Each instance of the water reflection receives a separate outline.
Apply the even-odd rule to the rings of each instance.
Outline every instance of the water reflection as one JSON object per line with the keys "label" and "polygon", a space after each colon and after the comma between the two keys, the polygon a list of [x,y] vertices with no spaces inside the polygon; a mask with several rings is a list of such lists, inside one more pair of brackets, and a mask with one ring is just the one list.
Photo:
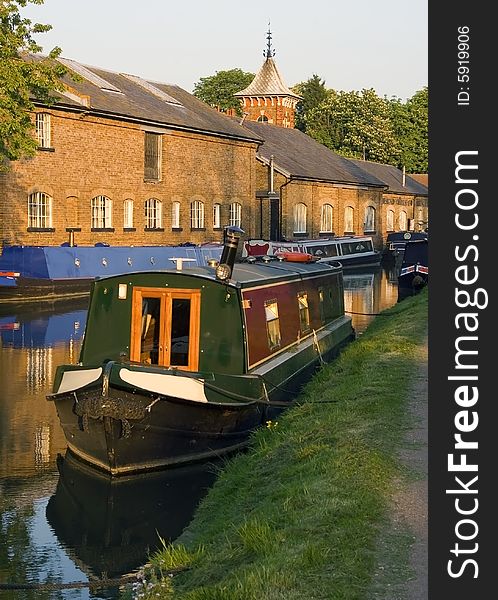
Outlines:
{"label": "water reflection", "polygon": [[160,547],[160,537],[167,542],[176,539],[190,520],[197,505],[215,478],[215,463],[206,463],[141,475],[113,478],[85,465],[68,451],[64,457],[59,456],[58,463],[60,475],[55,494],[49,500],[46,513],[48,521],[58,538],[74,561],[90,577],[103,575],[113,578],[132,571],[144,563],[149,552]]}

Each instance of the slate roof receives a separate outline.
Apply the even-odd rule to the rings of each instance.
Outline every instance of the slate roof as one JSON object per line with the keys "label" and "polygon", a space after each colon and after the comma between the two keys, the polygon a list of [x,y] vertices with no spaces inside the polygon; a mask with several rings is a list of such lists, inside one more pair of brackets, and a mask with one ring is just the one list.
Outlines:
{"label": "slate roof", "polygon": [[264,143],[257,149],[257,156],[267,162],[273,154],[275,167],[286,175],[299,179],[314,180],[335,183],[345,183],[385,188],[385,183],[375,176],[364,170],[354,162],[335,153],[298,129],[286,128],[264,123],[245,121],[244,126],[254,134],[264,139]]}
{"label": "slate roof", "polygon": [[144,80],[134,75],[127,75],[79,63],[63,58],[62,63],[86,74],[80,81],[74,81],[67,75],[64,80],[68,87],[68,93],[58,95],[60,99],[56,106],[83,110],[103,116],[116,117],[151,125],[162,126],[239,139],[246,141],[260,141],[256,136],[233,120],[212,108],[191,94],[176,85]]}
{"label": "slate roof", "polygon": [[290,90],[286,85],[273,59],[268,57],[248,87],[234,94],[235,97],[256,96],[289,96],[298,99],[302,98]]}
{"label": "slate roof", "polygon": [[428,188],[424,185],[413,179],[407,174],[405,178],[405,184],[403,187],[403,171],[394,166],[364,160],[349,159],[362,169],[370,173],[385,183],[388,187],[387,193],[405,194],[427,196],[428,194]]}

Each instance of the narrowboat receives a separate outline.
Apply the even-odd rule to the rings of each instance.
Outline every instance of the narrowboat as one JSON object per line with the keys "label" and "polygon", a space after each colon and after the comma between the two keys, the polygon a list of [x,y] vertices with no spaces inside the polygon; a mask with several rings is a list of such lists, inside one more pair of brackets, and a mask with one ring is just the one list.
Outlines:
{"label": "narrowboat", "polygon": [[130,272],[174,268],[177,262],[181,261],[183,268],[189,268],[194,265],[205,265],[209,259],[220,260],[222,245],[218,244],[171,246],[110,246],[101,242],[93,246],[78,246],[67,242],[60,246],[8,246],[3,249],[0,258],[0,310],[10,310],[20,304],[49,302],[89,296],[91,284],[96,278]]}
{"label": "narrowboat", "polygon": [[381,253],[374,248],[372,236],[340,236],[328,238],[287,241],[271,241],[251,239],[244,243],[242,253],[243,259],[250,256],[259,257],[266,255],[273,256],[290,253],[302,253],[324,262],[341,262],[344,270],[379,265],[381,258]]}
{"label": "narrowboat", "polygon": [[409,296],[415,295],[428,284],[429,269],[428,264],[428,239],[420,239],[407,242],[404,249],[403,260],[398,277],[398,302]]}
{"label": "narrowboat", "polygon": [[428,240],[428,232],[426,231],[419,232],[411,231],[397,231],[388,233],[384,250],[384,258],[401,262],[407,242],[418,240]]}
{"label": "narrowboat", "polygon": [[114,475],[146,471],[222,455],[246,446],[250,432],[271,420],[290,404],[304,382],[320,364],[336,355],[340,348],[355,337],[350,317],[344,314],[343,272],[340,263],[295,263],[277,259],[251,263],[234,263],[241,229],[231,228],[225,232],[225,243],[219,263],[182,271],[161,271],[125,274],[97,280],[92,285],[87,322],[78,364],[61,365],[57,368],[50,400],[54,402],[70,450],[80,458]]}

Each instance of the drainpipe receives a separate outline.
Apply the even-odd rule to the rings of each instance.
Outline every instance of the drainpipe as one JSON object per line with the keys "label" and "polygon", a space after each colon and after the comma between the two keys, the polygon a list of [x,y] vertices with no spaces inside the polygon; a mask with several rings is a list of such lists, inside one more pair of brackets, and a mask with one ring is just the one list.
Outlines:
{"label": "drainpipe", "polygon": [[270,158],[269,165],[270,169],[269,176],[269,193],[273,194],[274,192],[274,155],[271,155]]}
{"label": "drainpipe", "polygon": [[292,175],[288,180],[279,187],[279,196],[280,200],[279,215],[279,235],[280,241],[282,238],[282,220],[283,198],[283,194],[282,192],[283,188],[287,186],[292,180]]}

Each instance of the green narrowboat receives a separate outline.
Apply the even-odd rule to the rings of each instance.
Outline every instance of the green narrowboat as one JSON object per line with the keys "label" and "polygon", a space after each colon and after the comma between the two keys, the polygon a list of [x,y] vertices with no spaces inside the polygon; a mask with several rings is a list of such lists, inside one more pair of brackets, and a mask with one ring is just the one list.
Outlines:
{"label": "green narrowboat", "polygon": [[69,449],[84,460],[114,475],[159,469],[170,465],[216,457],[246,445],[251,431],[270,420],[291,403],[300,387],[318,365],[334,356],[342,346],[355,338],[351,320],[344,312],[342,267],[339,263],[293,262],[275,259],[259,262],[234,263],[240,230],[228,230],[220,263],[182,270],[130,273],[97,280],[92,285],[87,323],[78,365],[62,365],[57,368],[52,392],[47,399],[54,401]]}

